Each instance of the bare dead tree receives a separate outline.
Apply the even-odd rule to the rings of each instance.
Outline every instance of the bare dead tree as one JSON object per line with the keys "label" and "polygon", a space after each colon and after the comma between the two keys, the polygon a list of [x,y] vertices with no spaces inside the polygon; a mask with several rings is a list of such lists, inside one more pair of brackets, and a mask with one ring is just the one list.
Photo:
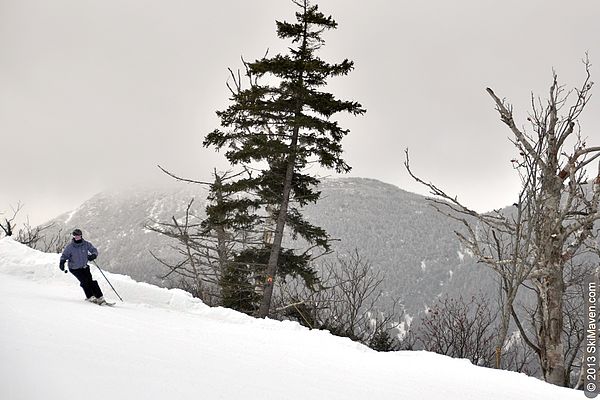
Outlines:
{"label": "bare dead tree", "polygon": [[483,296],[474,296],[466,302],[461,296],[457,299],[446,297],[438,300],[427,312],[419,329],[417,337],[426,350],[458,358],[468,358],[473,364],[487,367],[493,365],[495,332],[494,325],[494,318],[487,302]]}
{"label": "bare dead tree", "polygon": [[[566,376],[565,385],[576,388],[580,385],[582,359],[584,355],[582,346],[586,335],[584,309],[587,279],[595,272],[593,266],[584,263],[570,262],[565,267],[565,291],[563,297],[563,313],[564,317],[563,334]],[[523,318],[519,318],[515,312],[514,317],[519,329],[519,338],[540,357],[541,351],[540,347],[544,340],[540,335],[544,332],[542,327],[543,319],[541,297],[536,286],[526,284],[522,286],[536,295],[536,303],[531,306],[521,305],[521,309],[528,317],[526,321],[528,327],[524,327]],[[531,375],[533,371],[527,370],[523,371]]]}
{"label": "bare dead tree", "polygon": [[152,256],[169,270],[163,277],[164,280],[174,274],[182,278],[180,282],[184,282],[187,289],[204,300],[209,300],[203,297],[205,282],[216,286],[218,282],[220,269],[218,265],[218,258],[214,256],[215,247],[204,237],[196,233],[200,226],[200,222],[191,211],[194,200],[193,198],[188,204],[182,220],[178,220],[174,215],[169,222],[152,221],[146,224],[145,228],[151,231],[156,232],[176,240],[179,245],[170,247],[181,256],[180,261],[174,263],[164,260],[151,251]]}
{"label": "bare dead tree", "polygon": [[537,291],[539,307],[539,344],[534,347],[538,353],[544,378],[548,382],[562,386],[569,382],[563,338],[564,321],[565,265],[585,247],[596,247],[593,234],[593,225],[600,217],[598,206],[600,199],[600,180],[597,171],[592,179],[588,179],[587,166],[600,156],[600,147],[589,147],[581,133],[578,119],[588,103],[591,94],[590,63],[587,57],[584,61],[586,76],[580,88],[568,91],[559,83],[555,72],[546,102],[532,96],[532,113],[528,119],[531,131],[519,127],[513,118],[512,106],[488,88],[487,92],[493,99],[502,122],[508,126],[513,135],[512,141],[518,154],[511,162],[522,180],[522,188],[514,209],[483,214],[471,210],[433,184],[425,182],[413,174],[409,166],[408,151],[405,165],[412,177],[429,188],[432,194],[438,198],[434,203],[439,210],[461,222],[466,230],[456,234],[477,258],[499,274],[505,285],[506,298],[502,314],[505,319],[519,287],[527,280]]}
{"label": "bare dead tree", "polygon": [[71,240],[71,235],[63,230],[63,227],[54,232],[53,234],[49,235],[46,229],[51,229],[54,225],[53,224],[45,228],[44,226],[44,234],[40,236],[40,239],[32,246],[36,249],[48,253],[61,253],[65,247]]}
{"label": "bare dead tree", "polygon": [[33,227],[30,223],[28,216],[24,222],[17,224],[17,218],[23,207],[22,203],[18,202],[16,206],[11,206],[12,212],[12,216],[4,218],[4,222],[0,222],[0,227],[6,236],[14,237],[15,240],[32,248],[45,252],[60,252],[71,238],[62,234],[62,229],[52,235],[49,234],[55,224],[53,223],[41,225]]}
{"label": "bare dead tree", "polygon": [[[53,236],[48,237],[47,232],[53,228],[55,224],[53,223],[32,227],[27,217],[27,220],[23,223],[16,236],[17,241],[30,247],[45,252],[60,252],[68,242],[68,239],[64,240],[62,233],[62,229]],[[59,245],[63,245],[63,248],[58,249]]]}
{"label": "bare dead tree", "polygon": [[370,263],[356,250],[348,256],[338,255],[336,262],[325,262],[322,270],[321,289],[316,291],[308,290],[297,282],[283,283],[277,303],[283,305],[276,309],[278,314],[296,319],[305,326],[317,329],[326,329],[337,335],[351,338],[378,350],[389,350],[399,345],[390,334],[399,322],[399,301],[394,301],[392,307],[384,313],[378,305],[384,291],[379,287],[385,278],[378,272],[374,272]]}
{"label": "bare dead tree", "polygon": [[0,227],[4,232],[6,236],[11,237],[14,233],[15,224],[15,220],[17,217],[23,206],[22,202],[18,202],[16,206],[11,206],[12,213],[12,217],[5,217],[4,222],[0,222]]}
{"label": "bare dead tree", "polygon": [[[231,194],[223,190],[224,182],[237,176],[229,172],[219,173],[215,170],[213,174],[214,180],[211,184],[206,210],[207,216],[200,216],[195,213],[194,198],[187,204],[184,214],[179,216],[172,216],[169,222],[152,220],[145,224],[145,229],[173,238],[174,244],[169,248],[178,255],[178,259],[161,257],[155,252],[150,252],[152,256],[168,270],[162,279],[174,279],[176,286],[200,298],[209,305],[227,305],[227,298],[241,296],[243,291],[235,285],[240,282],[240,276],[252,281],[252,268],[246,260],[236,262],[236,257],[249,246],[262,246],[264,232],[253,232],[242,229],[233,229],[227,225],[228,213],[227,208],[223,206],[224,200],[231,200]],[[161,170],[170,176],[182,182],[207,185],[207,183],[179,177],[159,166]],[[249,282],[244,289],[255,290]]]}
{"label": "bare dead tree", "polygon": [[530,376],[538,376],[539,372],[539,368],[537,366],[537,354],[525,341],[519,332],[515,331],[508,339],[503,350],[502,369],[513,371],[526,374]]}
{"label": "bare dead tree", "polygon": [[437,211],[460,222],[465,231],[454,231],[461,242],[474,256],[477,260],[492,269],[499,277],[500,297],[501,303],[499,316],[500,320],[499,332],[495,348],[495,367],[500,368],[502,361],[502,350],[507,340],[513,307],[519,288],[528,277],[533,267],[532,263],[521,262],[530,255],[532,231],[533,227],[524,223],[532,211],[529,201],[527,188],[535,177],[527,174],[521,176],[523,188],[519,194],[518,200],[508,212],[497,210],[487,214],[481,214],[461,204],[456,197],[452,197],[433,184],[424,182],[414,174],[410,168],[409,154],[407,149],[405,165],[409,173],[414,179],[428,187],[437,198],[432,199],[432,204]]}

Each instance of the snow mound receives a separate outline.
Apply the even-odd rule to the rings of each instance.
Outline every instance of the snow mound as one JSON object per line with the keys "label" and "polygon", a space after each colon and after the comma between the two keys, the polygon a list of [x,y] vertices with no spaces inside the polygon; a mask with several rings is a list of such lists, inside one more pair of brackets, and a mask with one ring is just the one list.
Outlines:
{"label": "snow mound", "polygon": [[[0,239],[0,272],[32,280],[39,283],[57,282],[76,282],[74,277],[61,271],[58,267],[60,258],[59,254],[44,253],[21,244],[8,237]],[[178,289],[167,289],[148,284],[135,281],[127,276],[103,271],[106,277],[123,298],[130,298],[136,303],[143,303],[150,306],[160,306],[177,310],[190,312],[209,309],[206,305],[186,292]],[[103,286],[103,291],[106,297],[115,297],[114,293],[99,270],[92,264],[91,270],[95,279]]]}

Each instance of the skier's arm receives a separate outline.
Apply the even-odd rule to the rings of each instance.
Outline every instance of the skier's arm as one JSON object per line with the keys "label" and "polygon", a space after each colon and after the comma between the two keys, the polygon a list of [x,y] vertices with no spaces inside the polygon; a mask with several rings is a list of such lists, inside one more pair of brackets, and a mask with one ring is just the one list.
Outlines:
{"label": "skier's arm", "polygon": [[70,259],[71,255],[71,253],[69,247],[67,246],[63,251],[60,258],[59,268],[64,271],[65,266],[65,262]]}
{"label": "skier's arm", "polygon": [[88,256],[88,261],[91,261],[97,258],[98,254],[98,250],[90,243],[88,241],[88,252],[90,253]]}

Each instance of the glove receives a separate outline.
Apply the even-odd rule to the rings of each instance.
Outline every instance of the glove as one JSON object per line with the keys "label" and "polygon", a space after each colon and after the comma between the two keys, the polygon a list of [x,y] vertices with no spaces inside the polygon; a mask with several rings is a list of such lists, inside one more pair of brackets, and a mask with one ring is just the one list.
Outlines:
{"label": "glove", "polygon": [[92,261],[97,258],[97,255],[95,254],[91,254],[87,256],[88,260],[88,261]]}
{"label": "glove", "polygon": [[60,270],[66,273],[68,273],[68,272],[65,268],[65,264],[62,260],[59,265]]}

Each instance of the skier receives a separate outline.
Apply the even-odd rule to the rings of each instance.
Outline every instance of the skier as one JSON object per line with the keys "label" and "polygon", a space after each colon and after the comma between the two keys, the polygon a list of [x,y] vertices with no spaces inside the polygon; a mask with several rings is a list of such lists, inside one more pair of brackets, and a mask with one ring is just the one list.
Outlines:
{"label": "skier", "polygon": [[75,229],[72,233],[73,239],[64,249],[60,258],[59,268],[66,273],[65,266],[65,262],[68,261],[68,270],[78,279],[88,301],[101,305],[106,304],[106,301],[97,281],[93,280],[90,269],[86,262],[96,259],[98,255],[98,250],[89,242],[83,239],[81,229]]}

